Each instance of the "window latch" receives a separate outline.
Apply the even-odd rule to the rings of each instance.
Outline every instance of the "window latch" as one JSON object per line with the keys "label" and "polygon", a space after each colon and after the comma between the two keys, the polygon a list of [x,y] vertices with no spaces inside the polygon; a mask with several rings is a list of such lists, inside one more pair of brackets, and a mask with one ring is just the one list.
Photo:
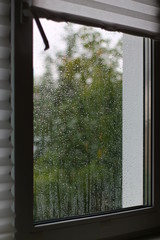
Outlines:
{"label": "window latch", "polygon": [[49,47],[49,42],[47,38],[43,28],[37,15],[35,11],[30,7],[31,5],[30,3],[25,0],[23,2],[22,0],[20,19],[20,21],[23,25],[23,16],[30,16],[35,19],[35,21],[39,30],[41,36],[43,40],[45,46],[44,50],[47,51],[45,50],[49,49],[50,45]]}
{"label": "window latch", "polygon": [[43,28],[37,15],[34,11],[31,11],[36,23],[42,38],[45,46],[45,50],[44,48],[45,52],[48,48],[49,50],[50,45],[49,47],[49,43]]}

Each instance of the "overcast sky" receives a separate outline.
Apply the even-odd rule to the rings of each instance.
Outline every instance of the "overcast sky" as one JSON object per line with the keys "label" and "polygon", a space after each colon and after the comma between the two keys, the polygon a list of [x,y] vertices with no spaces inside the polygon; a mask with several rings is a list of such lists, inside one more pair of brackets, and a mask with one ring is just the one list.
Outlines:
{"label": "overcast sky", "polygon": [[[34,21],[34,37],[33,41],[34,45],[34,55],[33,53],[34,59],[34,76],[38,76],[42,75],[43,71],[44,71],[43,60],[46,54],[54,55],[57,51],[58,50],[63,50],[65,47],[62,37],[64,33],[64,26],[68,23],[58,23],[56,22],[43,19],[44,20],[41,20],[42,25],[49,42],[51,48],[46,51],[44,51],[44,44],[42,38],[36,25]],[[122,35],[120,33],[114,32],[108,32],[104,30],[100,29],[98,29],[105,38],[107,32],[107,36],[112,39],[113,46],[114,45]],[[75,25],[75,28],[78,28],[78,25]]]}

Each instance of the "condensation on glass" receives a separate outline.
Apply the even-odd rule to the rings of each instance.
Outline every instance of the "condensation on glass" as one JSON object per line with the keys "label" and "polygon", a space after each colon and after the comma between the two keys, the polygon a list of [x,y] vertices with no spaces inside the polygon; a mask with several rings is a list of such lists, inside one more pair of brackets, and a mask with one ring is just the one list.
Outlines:
{"label": "condensation on glass", "polygon": [[[34,105],[34,139],[33,144],[34,152],[34,222],[54,221],[76,217],[85,216],[119,210],[128,207],[141,206],[145,204],[144,199],[144,136],[143,127],[144,123],[143,74],[143,39],[118,33],[108,32],[97,28],[68,23],[47,22],[43,19],[42,23],[51,46],[50,50],[44,52],[42,39],[35,25],[34,28],[34,93],[33,97]],[[136,43],[139,48],[137,52],[133,51]]]}

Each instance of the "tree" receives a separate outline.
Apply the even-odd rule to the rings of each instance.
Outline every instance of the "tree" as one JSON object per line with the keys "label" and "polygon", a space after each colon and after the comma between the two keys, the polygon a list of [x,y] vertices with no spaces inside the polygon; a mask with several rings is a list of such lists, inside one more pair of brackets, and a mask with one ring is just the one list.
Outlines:
{"label": "tree", "polygon": [[[119,69],[119,62],[122,56],[121,49],[121,42],[118,43],[116,47],[112,48],[109,40],[102,37],[99,31],[88,27],[81,27],[76,32],[70,23],[66,29],[66,38],[65,36],[66,50],[63,52],[58,52],[55,58],[47,56],[45,61],[46,65],[46,72],[42,77],[40,82],[34,86],[34,143],[35,147],[34,156],[34,183],[35,211],[34,216],[35,220],[44,220],[67,217],[117,209],[121,207],[122,195],[122,185],[121,181],[122,169],[122,75]],[[52,69],[57,69],[56,75],[58,76],[57,80],[52,73]]]}

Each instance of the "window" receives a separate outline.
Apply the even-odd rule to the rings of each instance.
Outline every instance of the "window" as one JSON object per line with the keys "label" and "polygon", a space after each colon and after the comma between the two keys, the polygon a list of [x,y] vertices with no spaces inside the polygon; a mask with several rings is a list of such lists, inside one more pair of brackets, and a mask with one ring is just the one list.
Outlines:
{"label": "window", "polygon": [[[57,239],[63,239],[64,235],[68,239],[100,239],[135,233],[147,229],[151,229],[159,226],[159,218],[157,201],[158,199],[158,192],[154,184],[154,191],[151,192],[151,181],[148,177],[152,176],[152,184],[155,176],[155,183],[159,179],[155,170],[153,176],[151,173],[152,169],[149,159],[151,152],[149,148],[151,137],[151,130],[149,121],[144,122],[147,126],[143,129],[143,121],[151,116],[151,94],[150,90],[151,74],[151,60],[153,61],[153,56],[151,58],[154,48],[154,46],[149,39],[143,40],[140,38],[127,35],[124,36],[124,61],[128,61],[127,55],[125,53],[131,50],[132,54],[139,54],[139,57],[131,58],[131,61],[136,58],[136,62],[129,68],[130,64],[128,63],[124,72],[124,79],[128,77],[132,71],[136,74],[135,81],[137,81],[136,98],[134,95],[134,101],[137,101],[139,114],[138,120],[141,124],[139,135],[138,141],[140,141],[138,145],[137,156],[141,159],[136,161],[140,168],[138,168],[141,183],[139,188],[140,192],[140,202],[131,202],[124,199],[125,195],[123,197],[125,211],[119,211],[109,212],[103,211],[103,214],[97,214],[86,216],[82,213],[83,217],[79,218],[64,219],[60,222],[56,221],[53,225],[52,221],[34,225],[33,222],[33,194],[32,190],[33,182],[33,167],[32,160],[40,141],[38,136],[34,135],[35,143],[34,141],[35,148],[33,153],[33,86],[31,80],[33,76],[32,69],[32,20],[28,18],[24,19],[24,25],[19,25],[17,17],[16,28],[16,49],[18,49],[16,57],[16,73],[17,79],[15,83],[15,92],[16,96],[15,101],[16,110],[15,121],[16,138],[15,139],[17,147],[16,151],[17,163],[16,178],[17,176],[16,197],[17,201],[16,205],[17,219],[16,221],[18,230],[17,239],[29,239],[30,235],[32,239],[52,239],[53,235]],[[133,85],[127,86],[127,84],[122,87],[125,92],[125,87],[131,91],[122,95],[126,96],[127,100],[123,99],[124,103],[128,103],[123,113],[123,119],[127,119],[126,115],[130,108],[129,104],[133,102],[132,94],[134,91]],[[127,181],[122,177],[121,186],[125,186],[124,191],[128,193],[129,189],[128,179],[135,180],[135,176],[127,175],[127,170],[133,170],[129,162],[125,161]],[[129,137],[132,136],[133,130],[128,136],[128,140],[123,141],[124,147],[123,154],[128,154],[128,148]],[[124,133],[127,139],[128,130],[126,126],[126,122],[123,122]],[[91,87],[93,79],[88,78],[85,83]],[[18,43],[21,39],[27,40],[25,43],[26,48]],[[79,17],[75,20],[73,16],[73,22],[77,22],[84,18],[85,23],[85,16]],[[127,121],[132,121],[135,116],[131,111],[130,116]],[[103,152],[96,148],[98,158]],[[39,96],[39,92],[35,91],[35,101]],[[24,216],[19,217],[21,209],[23,209]],[[143,164],[143,156],[148,156]],[[133,158],[134,149],[129,155]],[[145,109],[145,119],[143,116],[143,109]],[[156,159],[153,165],[158,166]],[[39,220],[53,220],[48,218],[46,219],[43,218]],[[52,16],[61,16],[61,13],[56,15],[52,14]],[[25,159],[25,164],[21,161],[22,158]],[[135,75],[131,75],[133,82]],[[143,82],[143,75],[145,75],[145,82]],[[92,25],[96,26],[96,20]],[[133,184],[136,190],[137,185]],[[157,149],[157,144],[153,146]],[[25,70],[26,76],[23,75]],[[69,104],[67,107],[72,108]],[[24,222],[21,220],[25,217]],[[22,61],[18,61],[20,57]],[[157,96],[155,92],[153,96]],[[34,104],[34,112],[35,110],[35,102]],[[153,123],[157,124],[157,120]],[[43,139],[47,142],[47,138]],[[124,155],[122,159],[126,159]],[[137,208],[129,208],[133,206]],[[145,151],[142,147],[145,146]],[[137,42],[135,45],[135,38]],[[98,19],[97,24],[99,26]],[[138,93],[140,90],[140,96]],[[141,152],[138,152],[139,148]]]}
{"label": "window", "polygon": [[[122,50],[121,43],[122,33],[111,33],[92,27],[87,27],[83,25],[51,22],[47,35],[53,30],[50,40],[51,49],[45,52],[44,61],[40,68],[37,67],[40,55],[36,56],[36,44],[34,44],[34,54],[36,58],[34,66],[34,157],[34,218],[35,222],[39,221],[80,216],[115,210],[122,208],[122,139],[122,60],[121,54]],[[110,34],[112,38],[111,44],[106,36]],[[38,43],[42,39],[37,37],[35,41]],[[56,36],[52,42],[54,34]]]}
{"label": "window", "polygon": [[[43,54],[43,64],[39,59],[41,55],[39,44],[41,37],[36,31],[36,26],[34,25],[34,97],[34,194],[34,222],[60,219],[119,210],[128,207],[151,205],[147,199],[149,188],[143,180],[148,166],[143,166],[143,159],[147,158],[143,152],[143,140],[144,136],[143,129],[143,81],[143,38],[132,36],[126,34],[110,32],[93,27],[87,27],[83,25],[51,22],[43,21],[44,26],[51,45],[51,49]],[[138,50],[134,52],[135,44]]]}

